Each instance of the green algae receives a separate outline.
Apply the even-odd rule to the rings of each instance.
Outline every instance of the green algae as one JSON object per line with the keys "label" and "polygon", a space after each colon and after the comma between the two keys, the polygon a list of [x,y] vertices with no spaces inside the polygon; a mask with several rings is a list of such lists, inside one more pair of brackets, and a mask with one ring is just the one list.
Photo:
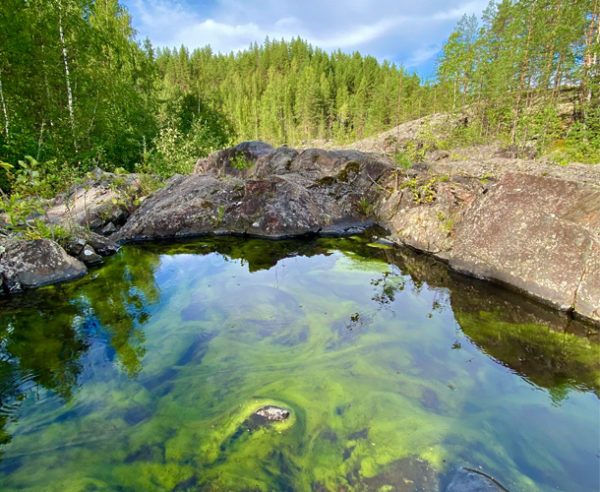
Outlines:
{"label": "green algae", "polygon": [[[353,238],[271,242],[253,239],[213,238],[174,244],[147,244],[126,247],[92,278],[40,291],[44,295],[10,301],[0,315],[3,345],[2,402],[9,418],[2,422],[6,436],[0,474],[4,490],[314,490],[415,490],[442,487],[457,466],[481,467],[512,490],[592,490],[598,482],[593,472],[597,450],[597,339],[556,332],[534,318],[507,310],[503,297],[478,294],[448,277],[447,271],[395,250],[372,248],[368,238]],[[268,403],[290,409],[290,419],[256,430],[246,425],[250,414]]]}

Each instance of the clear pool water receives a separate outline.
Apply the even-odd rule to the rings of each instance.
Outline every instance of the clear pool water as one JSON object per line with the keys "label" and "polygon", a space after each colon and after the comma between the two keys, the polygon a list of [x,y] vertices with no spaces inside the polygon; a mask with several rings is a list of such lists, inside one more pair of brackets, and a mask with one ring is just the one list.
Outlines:
{"label": "clear pool water", "polygon": [[[460,465],[482,470],[512,491],[591,491],[600,489],[600,348],[597,329],[567,319],[505,291],[454,276],[445,267],[414,253],[383,248],[362,237],[274,242],[233,238],[211,238],[182,243],[129,245],[81,281],[48,288],[0,302],[0,489],[5,490],[83,491],[102,490],[346,490],[442,491]],[[247,418],[258,408],[270,404],[289,408],[292,416],[281,426],[250,428]]]}

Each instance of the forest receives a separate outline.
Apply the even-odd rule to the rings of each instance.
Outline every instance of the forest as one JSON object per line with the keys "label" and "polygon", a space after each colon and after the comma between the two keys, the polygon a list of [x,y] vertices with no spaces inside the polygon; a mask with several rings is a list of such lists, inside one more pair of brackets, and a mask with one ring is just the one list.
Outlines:
{"label": "forest", "polygon": [[91,169],[138,171],[167,176],[177,172],[189,172],[197,158],[241,140],[260,139],[275,144],[306,146],[325,140],[345,143],[372,135],[413,119],[440,112],[454,112],[465,116],[465,123],[445,145],[472,144],[498,140],[516,145],[534,144],[541,153],[552,153],[560,163],[600,161],[600,0],[492,0],[480,19],[464,15],[440,52],[435,77],[425,81],[402,67],[358,53],[326,52],[302,40],[266,40],[239,53],[214,53],[209,46],[191,51],[184,46],[160,49],[137,39],[127,10],[116,0],[3,0],[0,6],[0,187],[5,195],[27,176],[45,183],[44,192],[54,193]]}

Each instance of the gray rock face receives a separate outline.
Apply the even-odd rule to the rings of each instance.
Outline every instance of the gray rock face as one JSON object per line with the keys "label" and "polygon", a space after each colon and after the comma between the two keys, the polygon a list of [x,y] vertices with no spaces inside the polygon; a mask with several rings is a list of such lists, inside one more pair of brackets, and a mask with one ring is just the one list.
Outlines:
{"label": "gray rock face", "polygon": [[454,245],[450,260],[451,268],[477,277],[510,285],[544,300],[563,310],[575,309],[584,316],[599,318],[600,293],[598,248],[600,244],[600,190],[589,185],[544,177],[521,174],[507,174],[505,178],[469,206],[456,225]]}
{"label": "gray rock face", "polygon": [[256,168],[244,170],[245,180],[237,170],[229,167],[221,158],[214,157],[211,165],[202,169],[212,169],[215,173],[173,177],[166,186],[147,199],[114,237],[119,240],[137,240],[189,236],[210,233],[233,233],[279,238],[329,231],[333,233],[372,223],[379,179],[392,172],[393,167],[375,156],[354,151],[330,152],[312,149],[299,153],[285,147],[260,156]]}
{"label": "gray rock face", "polygon": [[78,259],[88,266],[94,266],[99,265],[103,263],[101,256],[97,254],[95,250],[88,244],[86,244],[83,249],[78,256]]}
{"label": "gray rock face", "polygon": [[465,468],[460,468],[455,474],[451,482],[444,491],[447,492],[508,492],[507,489],[490,477],[489,477],[481,472]]}
{"label": "gray rock face", "polygon": [[[109,256],[116,253],[120,247],[112,240],[90,231],[82,228],[72,232],[73,236],[68,242],[65,247],[66,252],[70,255],[76,257],[80,257],[86,247],[88,252],[84,257],[78,258],[85,262],[84,258],[92,258],[90,255],[91,252],[100,256]],[[102,263],[95,258],[92,261],[96,263]]]}
{"label": "gray rock face", "polygon": [[250,166],[256,163],[258,159],[271,153],[275,150],[270,144],[260,141],[247,141],[230,148],[214,152],[207,158],[198,160],[193,171],[200,174],[209,173],[219,176],[226,175],[240,177],[245,176],[249,167],[245,168],[239,169],[242,165],[246,165]]}
{"label": "gray rock face", "polygon": [[134,174],[120,175],[98,171],[84,184],[75,186],[66,193],[60,195],[53,199],[46,213],[47,220],[52,223],[60,224],[66,227],[80,226],[87,227],[94,231],[104,230],[110,223],[114,227],[123,224],[129,215],[133,204],[129,203],[131,195],[139,189],[140,183],[138,176]]}
{"label": "gray rock face", "polygon": [[37,240],[27,241],[8,240],[2,244],[0,251],[0,271],[1,287],[5,293],[14,294],[24,290],[67,281],[82,277],[88,271],[83,263],[67,254],[58,244],[50,240],[42,239]]}

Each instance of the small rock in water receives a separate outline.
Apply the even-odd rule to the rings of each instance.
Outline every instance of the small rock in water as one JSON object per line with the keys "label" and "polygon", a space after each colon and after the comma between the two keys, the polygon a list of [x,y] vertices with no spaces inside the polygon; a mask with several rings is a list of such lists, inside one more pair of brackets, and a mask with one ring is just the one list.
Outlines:
{"label": "small rock in water", "polygon": [[91,246],[86,244],[81,252],[78,257],[80,260],[88,266],[90,266],[102,264],[102,259]]}
{"label": "small rock in water", "polygon": [[285,420],[289,417],[290,411],[286,409],[280,407],[272,406],[266,406],[261,408],[255,412],[256,415],[263,418],[268,421],[281,421]]}

